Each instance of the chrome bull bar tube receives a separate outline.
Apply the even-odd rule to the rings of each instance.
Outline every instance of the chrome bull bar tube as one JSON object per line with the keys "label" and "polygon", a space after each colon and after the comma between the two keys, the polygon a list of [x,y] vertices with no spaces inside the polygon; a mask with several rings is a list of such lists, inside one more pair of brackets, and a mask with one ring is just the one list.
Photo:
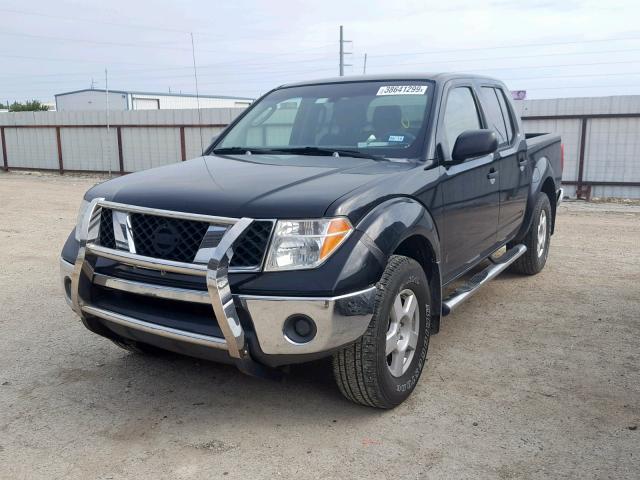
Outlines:
{"label": "chrome bull bar tube", "polygon": [[95,257],[87,259],[87,248],[89,244],[95,242],[99,234],[101,211],[99,204],[104,199],[100,198],[96,198],[90,202],[84,215],[80,220],[79,239],[79,247],[71,279],[71,300],[72,308],[82,319],[83,315],[83,311],[82,307],[88,303],[90,286],[92,282],[93,278],[95,263]]}
{"label": "chrome bull bar tube", "polygon": [[[244,331],[241,325],[230,288],[228,278],[229,265],[233,255],[233,244],[251,224],[254,220],[249,218],[233,219],[191,214],[184,214],[187,218],[205,221],[219,221],[231,225],[212,254],[207,266],[187,264],[137,255],[133,253],[106,248],[96,244],[99,236],[102,207],[132,212],[148,213],[163,216],[168,212],[147,208],[124,205],[106,201],[102,198],[96,198],[90,202],[84,215],[79,221],[78,238],[80,244],[71,275],[70,301],[72,309],[83,319],[86,314],[98,316],[112,322],[116,317],[121,325],[129,323],[131,328],[140,328],[141,321],[128,321],[126,317],[94,307],[90,301],[90,290],[93,283],[99,283],[95,270],[97,258],[102,257],[139,267],[165,271],[172,271],[206,277],[209,298],[213,311],[225,339],[209,338],[209,345],[226,350],[232,358],[241,359],[247,355]],[[181,218],[180,214],[173,212],[171,216]],[[156,332],[163,332],[163,327],[158,327]]]}
{"label": "chrome bull bar tube", "polygon": [[224,235],[209,260],[206,278],[209,293],[214,312],[225,338],[230,356],[237,359],[246,355],[244,332],[240,322],[230,289],[228,278],[228,269],[233,253],[233,244],[254,220],[247,218],[242,218],[233,225]]}

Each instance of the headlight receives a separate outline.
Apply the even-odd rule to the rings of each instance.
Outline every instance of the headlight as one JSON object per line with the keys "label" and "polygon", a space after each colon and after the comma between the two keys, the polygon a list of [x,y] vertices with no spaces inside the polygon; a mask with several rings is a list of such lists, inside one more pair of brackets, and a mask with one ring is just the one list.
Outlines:
{"label": "headlight", "polygon": [[315,268],[328,259],[347,238],[354,229],[347,218],[331,218],[329,219],[307,220],[279,220],[276,225],[265,267],[265,271],[272,271],[306,269]]}
{"label": "headlight", "polygon": [[83,199],[79,210],[75,230],[75,237],[76,241],[81,241],[80,234],[82,227],[83,220],[89,206],[90,202],[84,199]]}

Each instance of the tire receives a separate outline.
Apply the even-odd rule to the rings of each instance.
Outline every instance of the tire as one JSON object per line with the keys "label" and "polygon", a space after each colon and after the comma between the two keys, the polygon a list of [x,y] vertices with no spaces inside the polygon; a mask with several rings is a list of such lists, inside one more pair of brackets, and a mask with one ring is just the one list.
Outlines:
{"label": "tire", "polygon": [[123,349],[135,354],[141,355],[154,356],[158,356],[162,355],[165,351],[159,348],[144,343],[138,342],[122,339],[110,339],[114,344]]}
{"label": "tire", "polygon": [[[374,314],[366,331],[362,337],[333,355],[334,377],[341,392],[347,399],[362,405],[385,409],[394,408],[408,398],[418,382],[425,364],[429,341],[430,329],[430,308],[431,300],[428,282],[422,267],[414,260],[404,256],[392,255],[378,285]],[[389,344],[397,349],[387,356],[387,334],[391,337]],[[400,306],[403,312],[401,322],[397,313]],[[414,310],[409,306],[415,301],[415,314],[407,313]],[[406,345],[406,351],[402,354],[401,347]],[[396,304],[399,298],[400,305]]]}
{"label": "tire", "polygon": [[[547,195],[542,192],[538,194],[533,210],[533,219],[529,230],[524,238],[522,243],[527,247],[527,251],[512,264],[511,269],[514,272],[529,275],[534,275],[540,272],[545,266],[548,256],[550,241],[550,234],[552,222],[551,205]],[[544,236],[540,231],[544,229]],[[541,225],[544,221],[544,227]]]}

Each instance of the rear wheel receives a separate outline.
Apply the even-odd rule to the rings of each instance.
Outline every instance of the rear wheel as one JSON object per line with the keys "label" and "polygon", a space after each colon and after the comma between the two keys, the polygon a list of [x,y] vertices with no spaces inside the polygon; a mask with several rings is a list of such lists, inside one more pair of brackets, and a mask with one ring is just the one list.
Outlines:
{"label": "rear wheel", "polygon": [[334,355],[333,360],[334,376],[342,394],[351,401],[368,406],[388,409],[399,405],[411,394],[423,370],[428,349],[430,326],[430,297],[427,278],[422,268],[415,260],[402,256],[395,255],[390,258],[378,287],[375,310],[371,323],[363,336]]}
{"label": "rear wheel", "polygon": [[533,218],[531,226],[522,243],[527,247],[527,251],[513,263],[511,269],[516,272],[531,275],[539,273],[544,267],[546,263],[549,249],[552,217],[551,214],[551,206],[547,195],[541,192],[538,195],[533,211]]}

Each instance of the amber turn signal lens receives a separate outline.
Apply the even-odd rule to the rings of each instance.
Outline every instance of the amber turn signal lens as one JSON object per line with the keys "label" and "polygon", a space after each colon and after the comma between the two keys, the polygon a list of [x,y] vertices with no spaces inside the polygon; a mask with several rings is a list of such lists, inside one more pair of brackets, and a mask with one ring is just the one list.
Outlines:
{"label": "amber turn signal lens", "polygon": [[322,260],[326,258],[344,241],[351,231],[352,227],[349,221],[343,218],[332,219],[327,230],[326,236],[321,249],[319,257]]}

